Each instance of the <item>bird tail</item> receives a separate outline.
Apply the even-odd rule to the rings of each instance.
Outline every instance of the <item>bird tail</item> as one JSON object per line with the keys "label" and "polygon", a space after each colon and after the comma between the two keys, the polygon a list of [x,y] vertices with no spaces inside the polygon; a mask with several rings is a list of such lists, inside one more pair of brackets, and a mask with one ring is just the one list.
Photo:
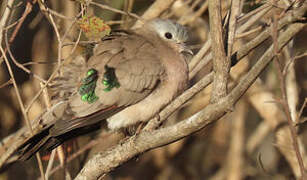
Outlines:
{"label": "bird tail", "polygon": [[105,109],[86,117],[80,117],[82,118],[60,120],[52,123],[51,125],[47,126],[40,131],[38,133],[27,140],[23,144],[17,151],[17,154],[20,160],[26,160],[32,157],[32,155],[39,151],[41,148],[45,151],[50,151],[60,145],[64,142],[75,137],[89,133],[98,130],[105,121],[103,120],[117,112],[123,109],[121,108],[108,108],[110,109]]}
{"label": "bird tail", "polygon": [[29,159],[30,157],[41,149],[51,137],[50,138],[49,131],[50,127],[48,128],[47,128],[38,134],[34,136],[28,140],[18,149],[17,153],[19,157],[19,159],[24,161]]}
{"label": "bird tail", "polygon": [[104,109],[85,117],[74,118],[70,115],[68,115],[64,109],[67,109],[68,104],[64,102],[65,103],[60,103],[52,108],[40,118],[47,120],[48,124],[41,125],[38,127],[36,129],[33,136],[29,137],[18,149],[16,153],[20,160],[26,160],[41,149],[48,151],[50,151],[69,139],[98,130],[105,121],[102,121],[124,108],[112,107]]}
{"label": "bird tail", "polygon": [[42,150],[46,151],[50,151],[60,145],[64,142],[75,137],[95,131],[99,129],[101,125],[102,122],[97,122],[97,123],[89,125],[84,127],[78,128],[61,135],[55,137],[50,134],[50,130],[53,126],[48,127],[38,134],[34,136],[27,141],[21,146],[17,152],[20,160],[24,161],[29,159],[30,158],[37,152],[42,149]]}

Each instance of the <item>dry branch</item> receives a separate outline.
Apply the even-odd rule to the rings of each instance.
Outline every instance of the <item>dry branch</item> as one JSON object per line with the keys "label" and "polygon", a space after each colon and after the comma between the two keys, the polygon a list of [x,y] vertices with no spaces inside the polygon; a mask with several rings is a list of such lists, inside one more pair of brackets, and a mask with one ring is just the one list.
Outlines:
{"label": "dry branch", "polygon": [[[153,118],[140,133],[130,138],[110,149],[99,153],[90,159],[75,179],[97,179],[132,158],[149,150],[172,143],[201,130],[209,124],[216,121],[229,112],[244,93],[251,87],[247,94],[254,107],[265,119],[259,126],[255,133],[261,132],[261,135],[251,137],[246,147],[241,144],[239,151],[229,151],[229,162],[232,154],[236,154],[236,158],[242,158],[234,170],[230,170],[229,175],[235,178],[246,175],[238,171],[244,160],[242,155],[243,147],[251,153],[260,143],[267,133],[271,131],[283,121],[282,112],[275,104],[271,104],[276,110],[270,116],[262,114],[263,108],[253,102],[257,97],[252,92],[269,93],[259,81],[254,82],[261,72],[271,61],[274,57],[305,25],[299,22],[307,11],[307,4],[303,3],[301,7],[290,8],[283,11],[273,24],[275,33],[274,43],[243,78],[239,80],[237,85],[231,92],[227,92],[228,76],[230,58],[239,61],[262,43],[270,38],[272,31],[272,27],[254,26],[262,17],[276,8],[268,3],[241,17],[236,17],[240,14],[235,13],[230,22],[237,27],[231,26],[230,33],[231,37],[228,43],[227,58],[223,44],[223,33],[221,27],[220,5],[213,7],[218,1],[211,0],[209,4],[211,22],[211,36],[214,41],[208,40],[194,57],[190,65],[190,80],[209,63],[213,55],[215,73],[212,72],[205,76],[160,112],[159,117]],[[190,25],[205,20],[203,12],[207,9],[208,1],[203,2],[199,1],[177,2],[173,1],[157,0],[140,18],[135,14],[119,10],[91,1],[86,5],[82,3],[81,10],[74,18],[72,13],[68,16],[50,9],[40,0],[40,9],[48,19],[56,36],[58,52],[57,56],[58,64],[50,77],[38,93],[33,97],[28,106],[20,106],[27,112],[62,66],[63,61],[72,55],[80,41],[81,34],[73,41],[67,40],[79,16],[85,12],[86,6],[90,5],[109,10],[124,15],[135,17],[139,19],[149,19],[163,15],[177,3],[181,2],[186,8],[191,19],[181,18],[182,21]],[[213,93],[213,103],[204,108],[191,117],[173,125],[157,129],[161,124],[177,110],[211,83],[215,78]],[[8,163],[16,161],[19,156],[11,156],[30,133],[28,128],[24,127],[15,133],[0,141],[0,167]],[[261,31],[264,30],[240,48],[232,48],[232,43],[240,36]],[[0,22],[0,41],[3,36],[2,31],[6,31],[15,23],[5,27],[6,19],[7,8]],[[235,122],[240,131],[232,133],[236,136],[235,142],[242,139],[243,117],[241,121]],[[80,149],[77,153],[68,158],[68,162],[81,154],[87,149],[98,143],[98,140],[93,140],[90,145]],[[60,30],[57,17],[66,20],[64,35]],[[289,162],[296,176],[299,177],[296,172],[298,163],[291,158]],[[74,45],[67,54],[64,58],[63,48],[67,44]],[[40,128],[37,122],[30,122],[35,132]],[[278,135],[278,138],[286,142],[277,141],[285,144],[292,141]],[[285,136],[289,136],[289,132],[282,129],[278,130]],[[59,166],[46,175],[46,178],[61,167]],[[282,152],[287,159],[292,152]],[[284,69],[284,76],[291,63],[288,63]],[[223,172],[219,174],[225,175],[225,169],[221,168]],[[19,22],[22,26],[22,18],[14,23]],[[168,16],[177,14],[171,11]],[[276,112],[279,116],[271,118]],[[273,99],[272,92],[268,95]],[[29,70],[22,65],[23,70]],[[16,82],[12,81],[16,89]],[[200,9],[194,10],[197,5]],[[3,53],[6,49],[1,47]],[[238,5],[233,10],[238,10]],[[236,148],[233,142],[232,148]],[[249,30],[253,25],[253,29]]]}
{"label": "dry branch", "polygon": [[[271,46],[261,58],[231,92],[226,97],[221,99],[216,103],[209,105],[204,109],[187,119],[174,125],[156,130],[152,131],[144,131],[128,140],[124,143],[119,145],[108,151],[96,154],[92,159],[88,161],[76,178],[77,180],[86,179],[97,179],[106,173],[107,173],[124,162],[137,155],[148,150],[165,145],[185,137],[195,132],[200,130],[206,126],[222,117],[228,110],[232,108],[239,99],[252,84],[266,66],[270,63],[274,56],[273,53],[273,47]],[[297,23],[289,26],[285,32],[281,33],[278,39],[278,49],[282,49],[289,41],[297,33],[306,25]]]}

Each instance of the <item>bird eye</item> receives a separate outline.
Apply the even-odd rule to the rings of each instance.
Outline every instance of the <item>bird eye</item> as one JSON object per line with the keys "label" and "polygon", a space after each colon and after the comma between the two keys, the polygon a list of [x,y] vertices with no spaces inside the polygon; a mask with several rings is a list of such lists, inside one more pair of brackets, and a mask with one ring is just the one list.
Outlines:
{"label": "bird eye", "polygon": [[173,35],[169,32],[167,32],[163,35],[168,39],[172,39]]}

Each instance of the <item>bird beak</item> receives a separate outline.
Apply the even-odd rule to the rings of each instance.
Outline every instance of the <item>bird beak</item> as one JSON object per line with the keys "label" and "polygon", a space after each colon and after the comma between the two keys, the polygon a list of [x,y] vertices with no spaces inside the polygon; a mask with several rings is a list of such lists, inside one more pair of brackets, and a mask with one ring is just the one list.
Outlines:
{"label": "bird beak", "polygon": [[194,54],[191,49],[190,49],[184,44],[180,44],[180,51],[178,52],[185,54],[186,55],[193,56]]}

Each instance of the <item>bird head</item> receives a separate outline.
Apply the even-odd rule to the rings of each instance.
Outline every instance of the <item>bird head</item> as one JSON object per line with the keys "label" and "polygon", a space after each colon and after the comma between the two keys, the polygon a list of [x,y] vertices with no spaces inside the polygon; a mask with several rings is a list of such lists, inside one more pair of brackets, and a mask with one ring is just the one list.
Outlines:
{"label": "bird head", "polygon": [[185,27],[168,19],[154,19],[152,20],[147,22],[144,26],[158,35],[161,39],[165,41],[172,47],[177,50],[181,53],[186,53],[190,55],[193,55],[193,53],[185,44],[188,39],[188,33]]}

